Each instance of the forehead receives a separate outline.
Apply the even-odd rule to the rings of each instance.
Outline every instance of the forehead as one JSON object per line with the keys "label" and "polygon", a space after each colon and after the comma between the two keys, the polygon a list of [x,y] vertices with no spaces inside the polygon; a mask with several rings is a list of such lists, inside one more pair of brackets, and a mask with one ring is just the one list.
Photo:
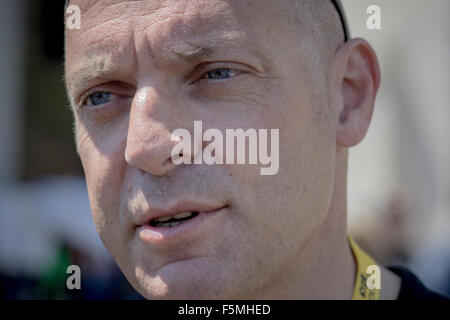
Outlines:
{"label": "forehead", "polygon": [[114,68],[121,68],[113,63],[119,60],[125,69],[132,65],[136,67],[138,63],[137,53],[145,52],[145,60],[157,61],[159,64],[177,62],[181,58],[187,60],[214,53],[221,52],[231,58],[233,53],[246,50],[263,59],[270,60],[261,53],[279,47],[268,39],[279,41],[282,25],[276,22],[288,23],[283,19],[278,19],[280,12],[271,0],[198,0],[192,1],[168,0],[164,1],[150,0],[91,0],[71,0],[70,4],[79,5],[82,15],[81,30],[66,30],[66,72],[69,88],[71,79],[82,78],[73,74],[86,75],[86,69],[92,69],[89,78],[95,78],[105,71],[114,72]]}
{"label": "forehead", "polygon": [[79,5],[82,15],[82,21],[81,30],[67,30],[67,46],[71,50],[91,48],[99,43],[103,46],[109,43],[122,40],[126,37],[135,37],[135,41],[143,40],[138,38],[144,35],[156,46],[170,45],[181,39],[186,40],[210,36],[210,41],[219,35],[223,37],[238,32],[244,32],[252,37],[264,34],[266,28],[276,28],[273,23],[268,23],[269,16],[276,17],[274,2],[263,0],[256,1],[244,0],[198,0],[192,1],[168,0],[164,1],[156,0],[71,0],[71,4]]}

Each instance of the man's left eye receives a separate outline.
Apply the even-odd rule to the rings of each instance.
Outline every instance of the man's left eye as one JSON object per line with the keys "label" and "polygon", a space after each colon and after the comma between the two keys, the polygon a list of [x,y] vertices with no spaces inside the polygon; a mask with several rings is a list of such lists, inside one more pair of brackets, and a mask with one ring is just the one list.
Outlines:
{"label": "man's left eye", "polygon": [[108,103],[111,99],[111,93],[107,92],[96,92],[98,93],[94,93],[88,96],[87,101],[87,105],[92,106],[96,106]]}
{"label": "man's left eye", "polygon": [[238,71],[226,68],[222,68],[220,69],[216,69],[208,72],[204,74],[204,79],[215,80],[221,80],[230,78],[236,76],[238,73]]}

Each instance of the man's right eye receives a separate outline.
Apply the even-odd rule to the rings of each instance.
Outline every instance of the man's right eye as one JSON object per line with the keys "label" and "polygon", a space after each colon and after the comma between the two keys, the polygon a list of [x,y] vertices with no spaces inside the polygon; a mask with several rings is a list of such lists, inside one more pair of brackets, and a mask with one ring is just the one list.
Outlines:
{"label": "man's right eye", "polygon": [[105,104],[111,101],[111,93],[109,92],[99,92],[91,94],[87,97],[86,104],[89,106],[96,106],[100,105]]}

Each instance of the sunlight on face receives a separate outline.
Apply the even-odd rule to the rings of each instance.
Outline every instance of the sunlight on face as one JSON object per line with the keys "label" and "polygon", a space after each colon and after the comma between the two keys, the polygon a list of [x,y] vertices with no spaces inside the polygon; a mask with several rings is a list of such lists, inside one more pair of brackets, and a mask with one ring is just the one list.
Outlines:
{"label": "sunlight on face", "polygon": [[[320,99],[315,96],[307,69],[311,58],[299,49],[298,39],[288,19],[281,19],[289,12],[265,1],[126,1],[109,1],[81,2],[83,28],[67,32],[66,69],[67,85],[75,116],[77,147],[85,170],[94,220],[102,240],[128,279],[141,294],[148,298],[230,298],[257,297],[261,290],[289,280],[283,272],[287,265],[294,267],[302,263],[297,252],[325,218],[331,199],[334,173],[335,139],[332,118],[323,117],[318,124],[313,114],[326,105],[326,76],[324,72],[315,77],[314,91],[322,92]],[[279,129],[279,172],[270,176],[261,175],[257,165],[167,165],[174,143],[170,134],[177,128],[193,129],[194,121],[202,121],[204,129]],[[149,219],[184,212],[200,213],[178,227],[160,232],[148,227]]]}

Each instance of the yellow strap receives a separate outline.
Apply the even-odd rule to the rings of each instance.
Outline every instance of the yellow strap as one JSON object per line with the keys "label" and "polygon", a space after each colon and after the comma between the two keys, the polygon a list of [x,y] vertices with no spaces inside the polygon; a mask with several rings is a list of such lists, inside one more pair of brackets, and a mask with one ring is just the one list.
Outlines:
{"label": "yellow strap", "polygon": [[371,274],[367,273],[367,268],[371,265],[377,265],[375,261],[356,244],[352,238],[348,236],[349,243],[357,264],[357,275],[354,288],[352,300],[379,300],[380,294],[381,289],[369,289],[367,286],[367,279]]}

